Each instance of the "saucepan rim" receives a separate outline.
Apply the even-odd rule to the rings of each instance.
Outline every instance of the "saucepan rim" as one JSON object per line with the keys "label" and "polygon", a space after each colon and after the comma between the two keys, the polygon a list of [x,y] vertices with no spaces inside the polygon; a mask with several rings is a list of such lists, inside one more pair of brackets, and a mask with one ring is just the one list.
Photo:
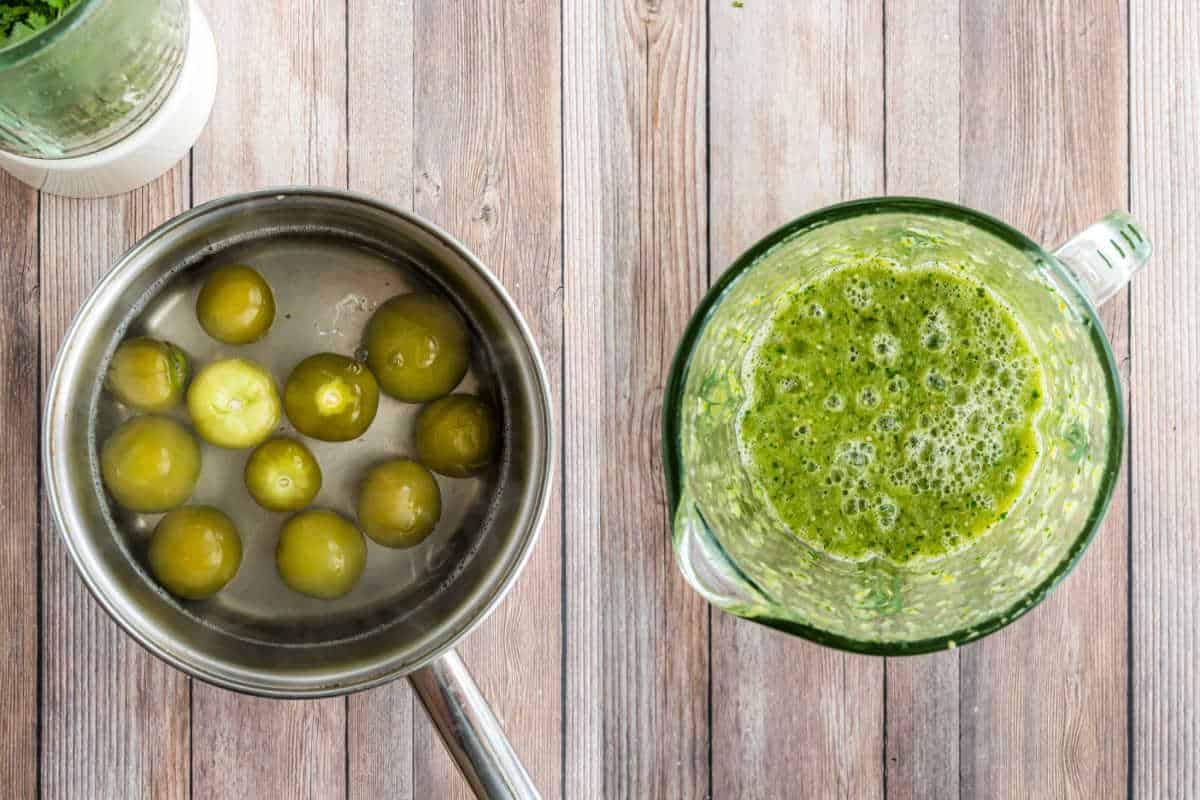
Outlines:
{"label": "saucepan rim", "polygon": [[[484,620],[506,594],[529,558],[548,509],[552,486],[555,431],[548,377],[533,335],[511,297],[491,271],[458,240],[433,223],[394,206],[358,193],[320,187],[288,186],[229,195],[192,208],[161,225],[134,244],[95,285],[65,331],[47,386],[41,437],[41,453],[48,506],[54,523],[80,578],[104,611],[131,637],[157,657],[201,681],[243,693],[279,698],[311,698],[344,695],[376,686],[415,671],[441,656]],[[526,504],[517,517],[525,526],[495,557],[499,563],[490,568],[467,600],[456,605],[439,640],[418,658],[395,665],[395,653],[386,650],[378,659],[380,665],[352,670],[336,667],[325,677],[319,668],[301,678],[275,682],[262,678],[269,670],[222,670],[202,652],[138,615],[138,603],[115,580],[105,579],[98,557],[85,551],[83,540],[94,535],[71,526],[78,517],[66,473],[70,449],[64,416],[72,399],[63,396],[63,386],[78,338],[91,316],[109,308],[108,290],[130,270],[151,269],[140,258],[146,250],[186,229],[197,220],[235,206],[269,200],[285,201],[291,198],[326,198],[331,202],[362,206],[382,212],[433,237],[482,278],[503,306],[506,328],[510,323],[527,355],[540,442],[545,443],[531,459],[535,482],[522,502]]]}

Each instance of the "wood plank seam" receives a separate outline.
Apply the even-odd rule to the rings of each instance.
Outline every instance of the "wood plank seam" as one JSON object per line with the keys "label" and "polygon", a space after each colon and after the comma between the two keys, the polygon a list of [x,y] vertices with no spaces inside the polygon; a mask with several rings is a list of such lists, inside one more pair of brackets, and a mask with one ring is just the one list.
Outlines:
{"label": "wood plank seam", "polygon": [[[711,216],[714,266],[727,264],[769,230],[809,210],[852,197],[883,193],[882,54],[882,3],[748,4],[738,8],[721,3],[711,5]],[[718,797],[881,797],[883,792],[882,660],[834,652],[717,612],[713,616],[713,796]]]}
{"label": "wood plank seam", "polygon": [[[0,522],[10,534],[0,545],[0,598],[7,612],[1,629],[5,644],[0,653],[0,712],[8,724],[5,746],[0,752],[0,782],[16,794],[33,795],[38,790],[41,741],[41,561],[40,557],[41,493],[40,451],[38,437],[41,402],[40,277],[39,194],[6,175],[0,174],[0,305],[0,418],[6,438],[0,457],[0,483],[5,491],[0,498]],[[31,694],[28,686],[31,674],[37,682]],[[40,468],[31,474],[31,464]],[[29,403],[28,392],[36,399]]]}
{"label": "wood plank seam", "polygon": [[664,525],[666,516],[657,451],[662,384],[673,341],[704,284],[705,218],[703,162],[704,20],[699,4],[620,1],[564,4],[565,195],[565,286],[574,335],[568,334],[566,417],[575,425],[566,444],[569,474],[597,476],[595,487],[574,480],[569,487],[573,524],[567,576],[573,581],[567,617],[568,735],[566,796],[698,797],[707,793],[707,609],[677,576]]}

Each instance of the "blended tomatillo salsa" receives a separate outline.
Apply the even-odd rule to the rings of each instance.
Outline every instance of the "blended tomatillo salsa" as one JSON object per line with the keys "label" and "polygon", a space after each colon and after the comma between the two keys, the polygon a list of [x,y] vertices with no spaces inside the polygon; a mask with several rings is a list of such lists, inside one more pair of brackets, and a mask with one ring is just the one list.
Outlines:
{"label": "blended tomatillo salsa", "polygon": [[958,272],[953,263],[911,268],[888,259],[868,257],[789,289],[748,355],[743,380],[751,392],[738,423],[739,443],[746,466],[782,521],[801,539],[828,554],[853,561],[879,556],[900,564],[919,557],[937,557],[967,545],[1005,515],[1019,497],[1040,453],[1034,424],[1043,404],[1042,375],[1038,360],[1009,308],[984,286]]}

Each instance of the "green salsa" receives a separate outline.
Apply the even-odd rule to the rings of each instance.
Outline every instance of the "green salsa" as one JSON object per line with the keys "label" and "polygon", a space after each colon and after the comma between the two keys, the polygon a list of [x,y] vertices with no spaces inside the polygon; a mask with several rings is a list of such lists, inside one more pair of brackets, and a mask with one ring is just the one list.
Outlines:
{"label": "green salsa", "polygon": [[885,258],[867,257],[787,290],[748,354],[743,381],[751,390],[738,422],[739,444],[746,467],[782,521],[803,541],[831,555],[857,561],[879,556],[900,564],[922,557],[938,557],[968,544],[1005,516],[1019,497],[1040,453],[1034,424],[1043,404],[1042,372],[1036,356],[1009,308],[993,293],[949,263],[911,268]]}

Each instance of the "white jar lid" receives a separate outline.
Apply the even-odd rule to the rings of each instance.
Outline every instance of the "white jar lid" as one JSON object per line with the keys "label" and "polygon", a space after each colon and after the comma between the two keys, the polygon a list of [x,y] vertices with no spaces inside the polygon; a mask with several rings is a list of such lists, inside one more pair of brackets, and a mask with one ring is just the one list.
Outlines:
{"label": "white jar lid", "polygon": [[190,2],[189,38],[187,48],[177,81],[157,112],[129,136],[104,149],[82,156],[57,159],[30,158],[0,151],[0,166],[22,182],[47,193],[71,197],[104,197],[128,192],[152,181],[170,169],[187,154],[207,123],[215,98],[218,70],[215,40],[206,19],[196,2]]}

